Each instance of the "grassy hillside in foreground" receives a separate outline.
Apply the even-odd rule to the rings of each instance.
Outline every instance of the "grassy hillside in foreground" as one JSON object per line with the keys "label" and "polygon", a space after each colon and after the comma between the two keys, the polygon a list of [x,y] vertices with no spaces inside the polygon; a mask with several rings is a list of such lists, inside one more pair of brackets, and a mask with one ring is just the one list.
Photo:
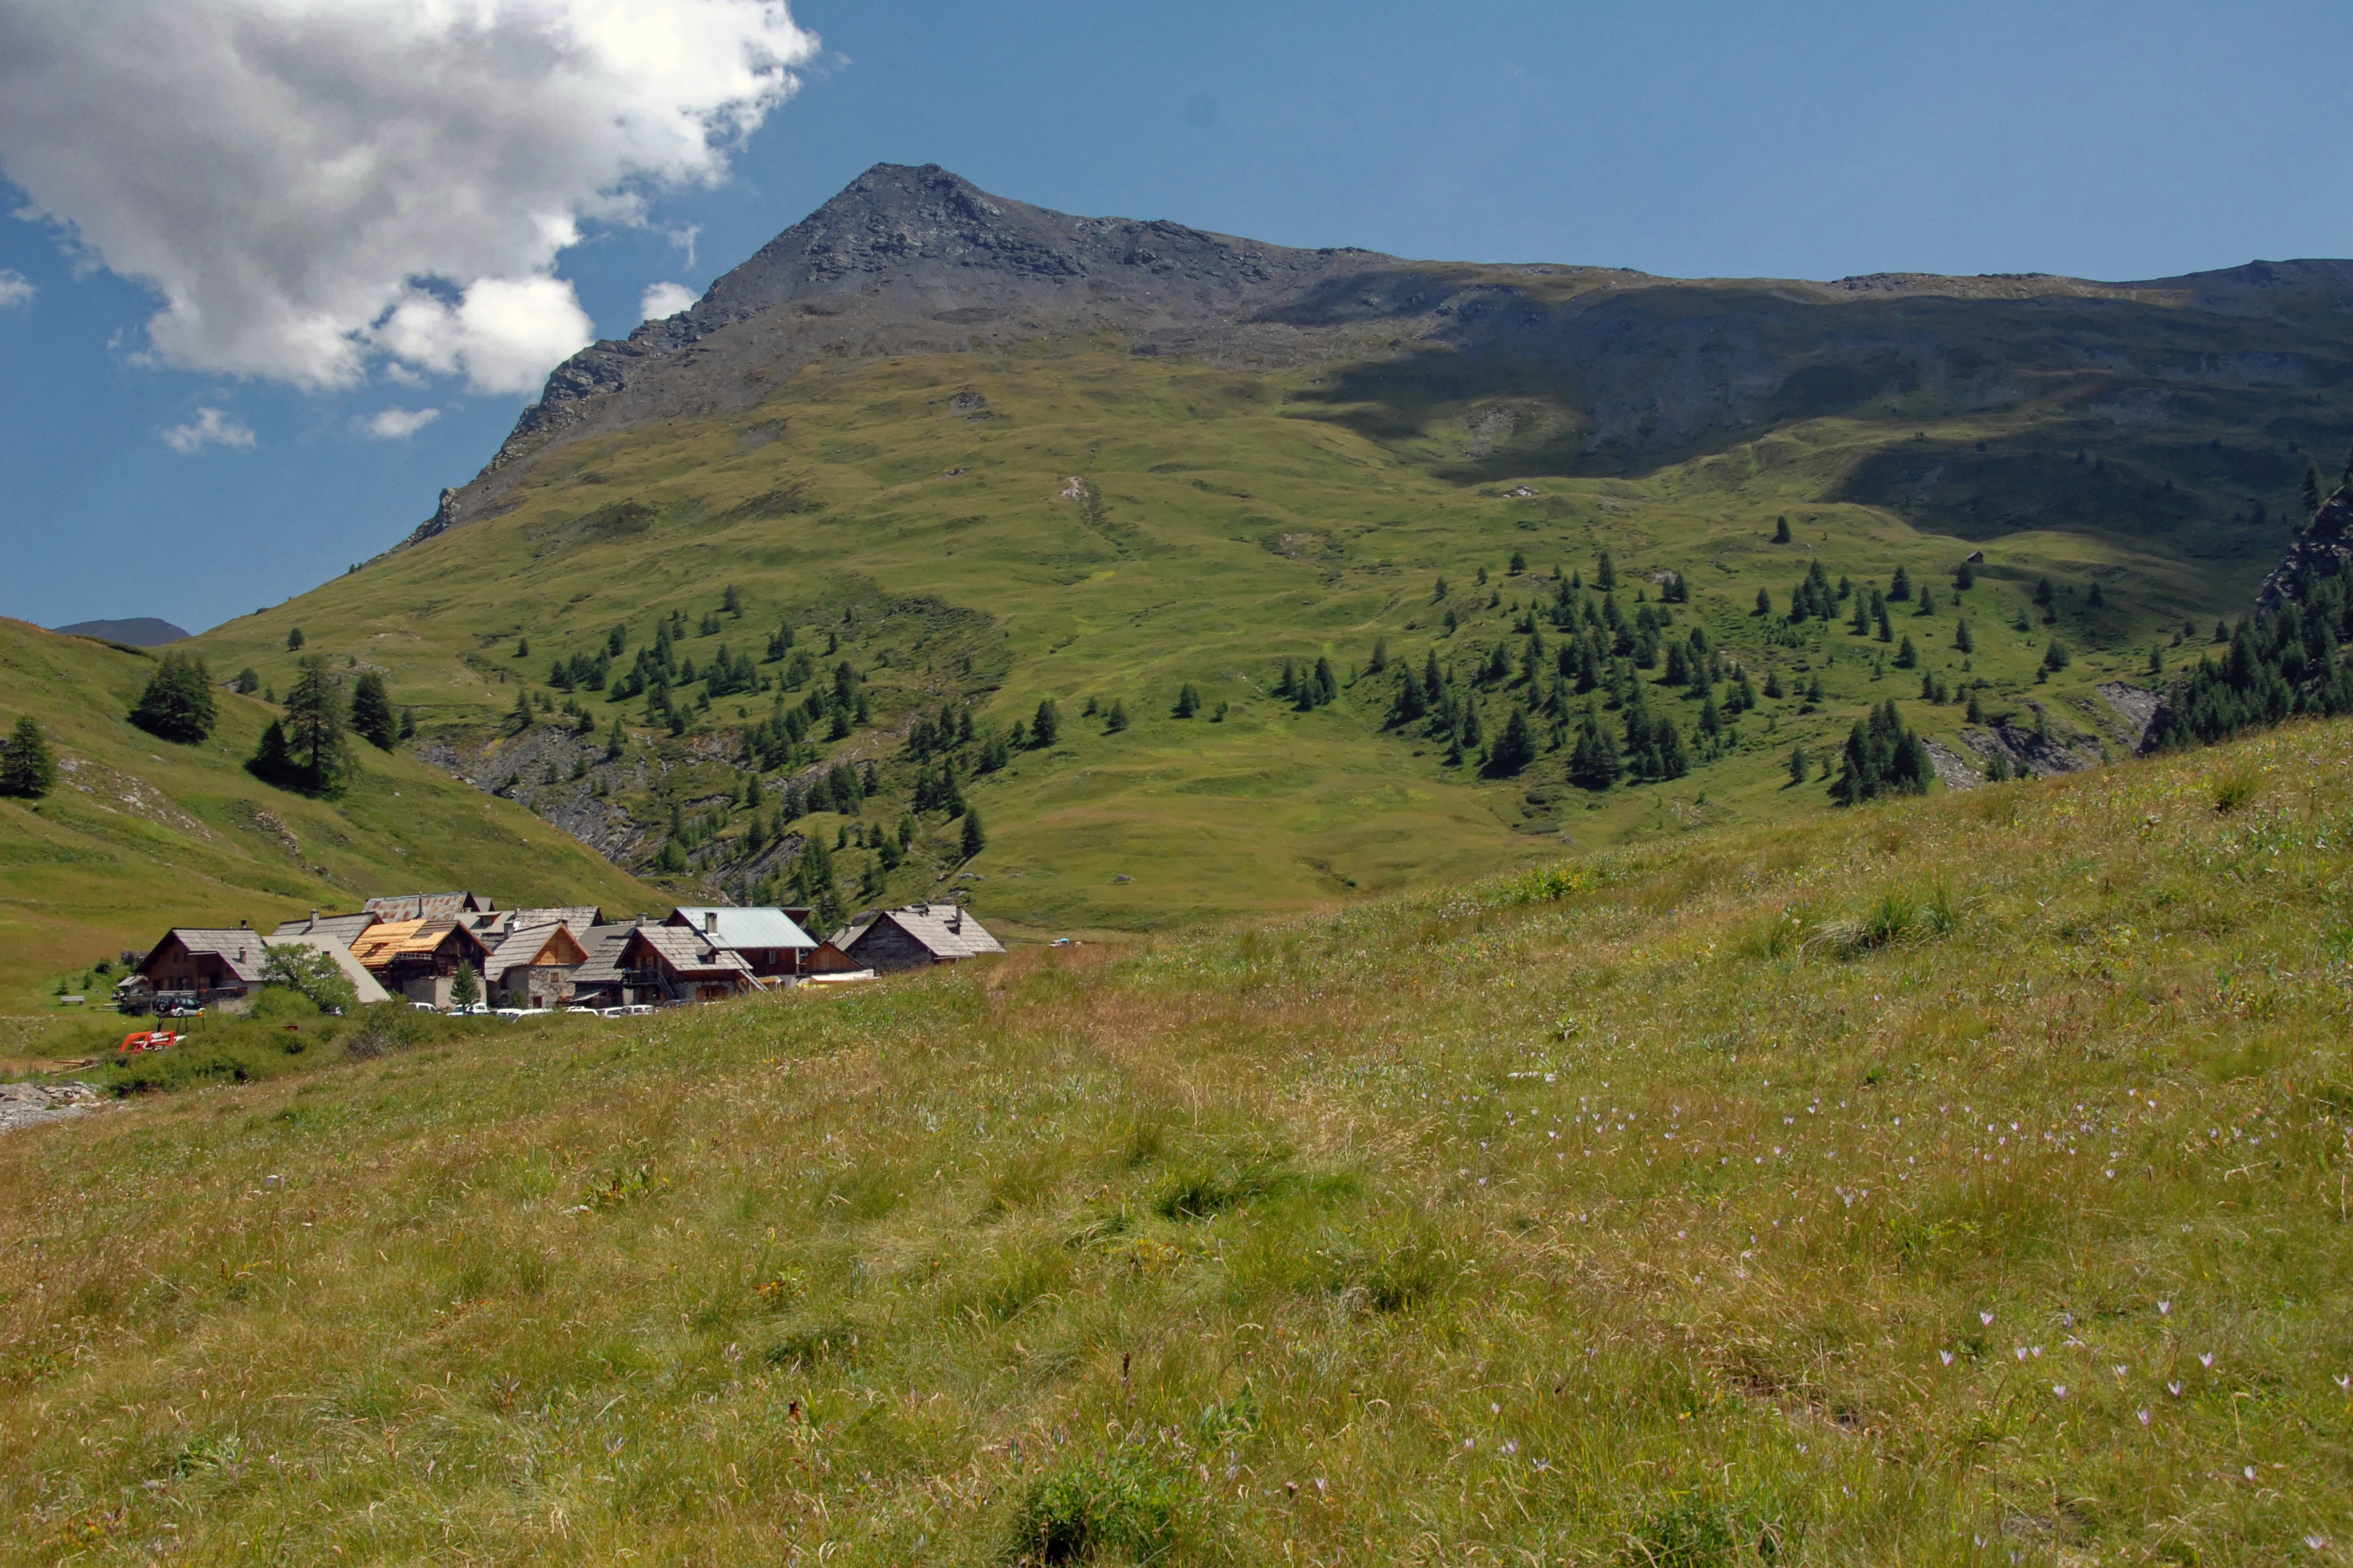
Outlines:
{"label": "grassy hillside in foreground", "polygon": [[151,657],[0,619],[0,724],[30,711],[62,763],[57,789],[38,803],[0,799],[0,1014],[10,1016],[0,1047],[14,1050],[58,1008],[50,993],[70,967],[72,985],[107,992],[112,981],[88,967],[127,948],[145,949],[171,924],[233,926],[242,919],[263,930],[312,908],[350,908],[372,893],[468,886],[506,902],[605,902],[618,910],[653,909],[662,897],[518,806],[478,793],[415,761],[358,746],[359,772],[346,795],[318,802],[258,783],[242,766],[277,710],[259,699],[218,694],[219,726],[209,742],[185,746],[161,742],[124,718],[156,666]]}
{"label": "grassy hillside in foreground", "polygon": [[2300,724],[2208,753],[1612,851],[1577,867],[1377,900],[1340,915],[965,967],[839,994],[630,1021],[554,1020],[255,1086],[155,1099],[0,1140],[0,1562],[384,1562],[1272,1563],[2330,1563],[2353,1541],[2353,1254],[2344,1209],[2353,1089],[2345,1040],[2353,725]]}
{"label": "grassy hillside in foreground", "polygon": [[[289,679],[288,632],[382,669],[432,736],[481,747],[470,764],[544,813],[620,810],[649,828],[623,855],[647,875],[674,818],[698,826],[691,869],[664,885],[756,889],[783,860],[746,849],[741,728],[776,712],[776,693],[681,698],[691,728],[672,741],[639,701],[581,693],[598,728],[632,727],[631,765],[541,752],[556,714],[522,739],[503,732],[517,695],[623,630],[623,670],[672,611],[684,617],[683,658],[758,658],[781,623],[824,669],[847,658],[865,679],[873,721],[809,754],[880,762],[886,788],[866,815],[880,828],[904,812],[915,766],[902,747],[912,717],[965,703],[998,731],[1055,696],[1066,719],[1061,743],[970,785],[993,836],[970,888],[981,913],[1032,929],[1155,928],[1250,911],[1289,910],[1718,822],[1773,822],[1821,809],[1821,787],[1786,787],[1790,747],[1832,752],[1867,705],[1895,697],[1922,731],[1960,750],[1967,695],[2029,727],[2039,703],[2060,735],[2113,750],[2116,716],[2092,691],[2103,679],[2147,680],[2147,648],[2194,659],[2218,615],[2241,613],[2285,539],[2284,526],[2253,527],[2242,485],[2285,518],[2304,460],[2261,429],[2271,393],[2159,427],[2118,425],[2098,414],[2096,375],[1972,413],[1914,400],[1873,419],[1811,418],[1637,479],[1461,479],[1462,455],[1538,422],[1450,379],[1495,370],[1427,355],[1364,387],[1314,373],[1253,374],[1130,355],[1119,342],[1093,340],[807,369],[744,416],[682,419],[581,443],[543,461],[497,514],[201,638],[218,666]],[[1789,688],[1737,722],[1724,755],[1675,783],[1588,795],[1564,783],[1565,750],[1510,780],[1446,765],[1443,740],[1388,727],[1397,677],[1356,681],[1379,640],[1419,668],[1432,650],[1465,688],[1499,642],[1525,658],[1514,624],[1554,594],[1553,572],[1591,574],[1612,553],[1628,618],[1675,572],[1694,586],[1669,636],[1701,627],[1754,675]],[[1890,643],[1816,620],[1793,632],[1754,612],[1762,589],[1781,615],[1812,563],[1866,590],[1903,568],[1938,596],[1935,616],[1894,605]],[[1893,455],[1931,470],[1957,517],[1968,486],[2000,481],[1968,537],[1919,531],[1891,510],[1839,500],[1859,471]],[[1348,684],[1341,701],[1304,715],[1271,693],[1282,659],[1323,656]],[[953,827],[933,816],[921,851],[877,896],[920,897],[958,868]],[[1490,738],[1531,691],[1517,680],[1474,691]],[[1650,700],[1690,731],[1702,707],[1695,689],[1653,687]],[[1134,723],[1118,735],[1080,714],[1086,700],[1122,700]],[[2053,636],[2080,657],[2047,686],[2033,678]],[[1224,721],[1169,717],[1188,681]],[[1951,572],[1978,544],[1988,554],[1973,589],[1955,595]],[[2066,528],[2023,528],[2014,508],[2066,517]],[[1953,693],[1944,707],[1918,702],[1925,673]],[[705,628],[732,583],[745,608]],[[839,858],[846,885],[874,858],[856,849]],[[828,813],[802,826],[832,838],[847,825]],[[2058,590],[2047,618],[2032,590],[2047,575]],[[1819,679],[1826,701],[1809,712],[1798,690]],[[1921,668],[1892,665],[1908,637]],[[788,769],[763,781],[771,806]]]}

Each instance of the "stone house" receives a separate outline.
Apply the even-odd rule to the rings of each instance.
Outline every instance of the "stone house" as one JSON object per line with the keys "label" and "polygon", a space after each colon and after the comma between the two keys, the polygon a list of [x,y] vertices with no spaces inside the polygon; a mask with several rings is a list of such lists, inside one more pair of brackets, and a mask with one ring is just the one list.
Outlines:
{"label": "stone house", "polygon": [[550,1007],[569,1004],[575,997],[574,975],[588,958],[587,951],[565,922],[519,927],[506,935],[486,961],[490,1000],[498,1005],[531,1007]]}
{"label": "stone house", "polygon": [[819,972],[872,971],[880,973],[957,962],[968,957],[1005,952],[1002,946],[969,911],[953,903],[924,903],[862,913],[810,955],[808,968]]}

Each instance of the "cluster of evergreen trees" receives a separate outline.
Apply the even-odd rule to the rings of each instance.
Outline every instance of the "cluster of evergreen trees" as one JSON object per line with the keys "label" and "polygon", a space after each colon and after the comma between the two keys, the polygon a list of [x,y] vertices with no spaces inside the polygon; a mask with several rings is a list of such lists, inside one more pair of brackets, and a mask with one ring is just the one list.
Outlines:
{"label": "cluster of evergreen trees", "polygon": [[1850,805],[1890,794],[1924,794],[1934,775],[1933,763],[1924,742],[1904,724],[1892,699],[1873,709],[1868,718],[1854,724],[1843,749],[1841,770],[1831,789],[1831,798],[1839,805]]}
{"label": "cluster of evergreen trees", "polygon": [[2227,740],[2249,729],[2271,725],[2296,714],[2336,715],[2353,712],[2353,672],[2344,658],[2343,645],[2353,637],[2353,581],[2342,575],[2316,579],[2307,574],[2298,583],[2298,595],[2270,613],[2239,620],[2221,658],[2206,655],[2168,689],[2153,739],[2160,746],[2179,748]]}
{"label": "cluster of evergreen trees", "polygon": [[1336,700],[1339,693],[1339,684],[1329,658],[1320,655],[1311,669],[1290,658],[1282,659],[1275,689],[1277,697],[1293,701],[1300,711],[1309,711]]}
{"label": "cluster of evergreen trees", "polygon": [[194,743],[208,738],[216,721],[216,708],[209,669],[200,654],[165,653],[129,714],[132,722],[158,738],[179,743]]}

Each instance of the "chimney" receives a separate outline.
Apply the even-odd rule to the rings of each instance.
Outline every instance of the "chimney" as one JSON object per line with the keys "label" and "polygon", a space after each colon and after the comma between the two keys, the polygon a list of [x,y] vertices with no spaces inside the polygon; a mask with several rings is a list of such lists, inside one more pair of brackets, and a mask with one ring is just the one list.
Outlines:
{"label": "chimney", "polygon": [[718,927],[718,915],[716,910],[705,910],[703,929],[706,934],[715,934]]}

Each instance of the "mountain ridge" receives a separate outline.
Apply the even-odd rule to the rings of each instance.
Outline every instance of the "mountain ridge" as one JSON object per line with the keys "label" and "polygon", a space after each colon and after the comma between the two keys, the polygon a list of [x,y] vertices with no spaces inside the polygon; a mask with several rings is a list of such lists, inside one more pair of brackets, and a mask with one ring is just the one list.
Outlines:
{"label": "mountain ridge", "polygon": [[[498,506],[538,454],[587,436],[662,418],[741,411],[803,367],[822,358],[971,352],[1044,335],[1124,332],[1134,351],[1273,369],[1352,359],[1370,367],[1435,349],[1487,361],[1533,360],[1580,385],[1591,423],[1587,449],[1638,462],[1754,419],[1794,384],[1799,408],[1864,400],[1907,377],[1850,362],[1911,355],[1929,361],[1928,380],[1954,381],[1957,354],[1932,323],[1840,321],[1835,330],[1861,339],[1822,374],[1763,339],[1786,332],[1789,313],[1827,307],[1933,310],[1938,303],[2085,310],[2112,305],[2279,324],[2353,305],[2353,261],[2297,259],[2118,284],[2040,273],[1955,277],[1884,271],[1832,280],[1669,279],[1624,268],[1556,264],[1412,261],[1362,248],[1293,248],[1156,220],[1074,216],[990,194],[938,165],[878,164],[718,279],[691,309],[584,349],[560,366],[476,479],[443,492],[435,514],[394,548],[407,548]],[[1658,316],[1695,318],[1731,351],[1718,377],[1698,367],[1716,342],[1689,342]],[[1659,384],[1655,351],[1664,345],[1686,385]],[[1664,310],[1626,305],[1632,295],[1683,296]],[[2061,355],[2097,363],[2099,345],[2058,344]]]}

